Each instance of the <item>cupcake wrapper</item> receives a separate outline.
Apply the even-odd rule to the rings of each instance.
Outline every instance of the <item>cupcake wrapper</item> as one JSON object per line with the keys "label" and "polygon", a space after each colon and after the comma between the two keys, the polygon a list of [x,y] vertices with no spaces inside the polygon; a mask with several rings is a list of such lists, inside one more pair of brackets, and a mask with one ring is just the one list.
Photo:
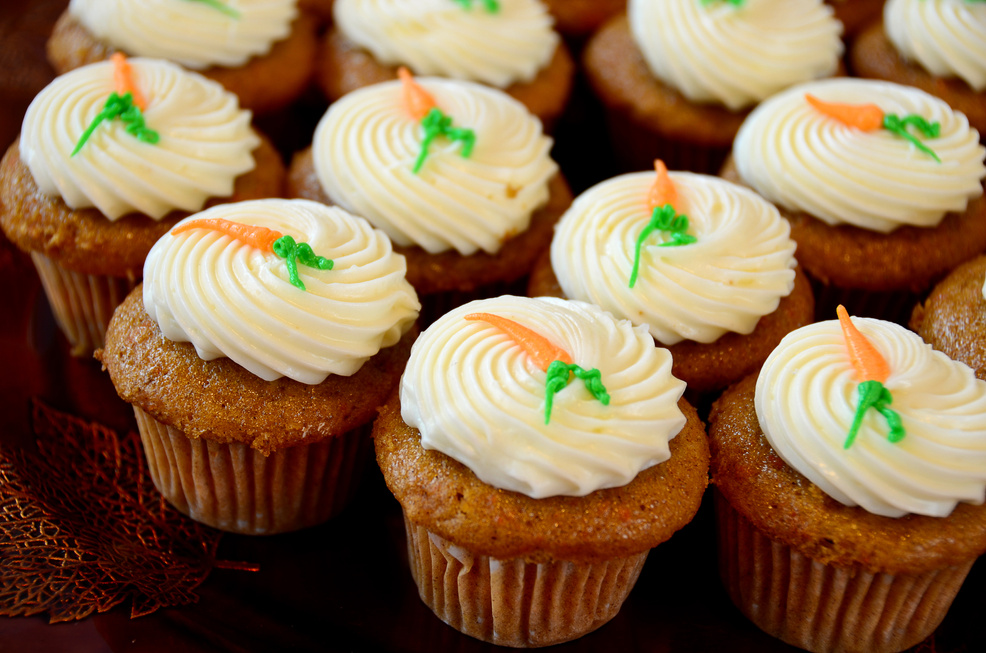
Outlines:
{"label": "cupcake wrapper", "polygon": [[654,159],[661,159],[669,170],[681,170],[712,175],[718,174],[731,149],[732,143],[717,147],[702,145],[686,141],[669,138],[653,132],[649,128],[638,123],[633,117],[622,111],[606,108],[606,118],[614,154],[621,170],[632,172],[653,169]]}
{"label": "cupcake wrapper", "polygon": [[423,602],[443,621],[466,635],[498,645],[516,647],[541,647],[568,641],[597,629],[616,615],[637,579],[649,552],[595,563],[576,563],[565,561],[535,564],[516,559],[502,560],[472,553],[405,519],[410,568]]}
{"label": "cupcake wrapper", "polygon": [[106,329],[114,310],[137,284],[138,280],[112,276],[83,274],[64,268],[49,258],[37,252],[32,252],[31,257],[38,272],[56,321],[71,346],[71,355],[76,356],[89,356],[95,349],[103,347]]}
{"label": "cupcake wrapper", "polygon": [[135,413],[151,477],[156,487],[170,504],[196,521],[226,531],[254,535],[287,532],[319,524],[339,512],[346,504],[358,480],[360,465],[368,452],[370,424],[312,444],[280,449],[266,456],[242,443],[220,444],[203,438],[191,439],[179,430],[159,422],[135,405]]}
{"label": "cupcake wrapper", "polygon": [[720,576],[733,603],[760,629],[790,644],[815,652],[845,652],[888,653],[903,650],[927,638],[941,622],[974,562],[913,575],[901,574],[869,573],[858,567],[843,568],[820,563],[799,553],[790,547],[770,540],[741,515],[716,490],[715,499],[717,519]]}

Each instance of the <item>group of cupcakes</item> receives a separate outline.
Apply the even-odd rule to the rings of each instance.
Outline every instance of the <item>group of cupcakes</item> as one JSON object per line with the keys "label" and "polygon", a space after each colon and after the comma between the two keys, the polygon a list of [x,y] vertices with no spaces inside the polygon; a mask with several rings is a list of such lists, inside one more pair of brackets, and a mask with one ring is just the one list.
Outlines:
{"label": "group of cupcakes", "polygon": [[[620,610],[651,550],[693,520],[709,483],[714,485],[721,576],[729,597],[761,630],[810,651],[901,651],[935,630],[986,542],[986,150],[981,141],[986,73],[986,3],[969,0],[646,0],[542,3],[535,0],[303,1],[72,0],[48,45],[58,76],[27,109],[20,137],[0,163],[0,222],[7,237],[31,256],[73,355],[97,357],[135,414],[154,484],[175,508],[214,528],[260,536],[321,524],[344,508],[370,448],[404,514],[410,570],[422,599],[440,619],[469,636],[506,646],[535,647],[570,641],[602,626]],[[621,174],[573,195],[552,152],[551,129],[564,119],[578,62],[607,122]],[[305,149],[285,154],[251,124],[254,115],[288,116],[301,95],[323,92],[327,106]]]}

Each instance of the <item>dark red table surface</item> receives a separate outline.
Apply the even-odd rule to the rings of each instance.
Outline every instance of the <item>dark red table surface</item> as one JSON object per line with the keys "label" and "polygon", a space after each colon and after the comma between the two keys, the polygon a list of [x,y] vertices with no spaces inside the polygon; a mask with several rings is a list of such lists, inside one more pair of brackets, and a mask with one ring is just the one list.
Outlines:
{"label": "dark red table surface", "polygon": [[[378,470],[369,465],[354,503],[329,523],[302,532],[268,537],[223,536],[218,558],[260,564],[259,573],[216,569],[199,589],[200,602],[130,620],[128,605],[78,622],[50,625],[44,617],[0,618],[0,653],[28,651],[137,652],[298,650],[311,651],[480,652],[498,648],[464,636],[439,621],[421,602],[408,572],[400,507],[385,488]],[[550,650],[588,652],[777,652],[795,650],[757,630],[733,607],[717,579],[712,519],[708,500],[693,522],[652,553],[636,586],[617,618],[594,633]],[[54,407],[122,431],[135,428],[130,408],[117,398],[108,379],[94,360],[71,358],[54,322],[30,260],[0,235],[0,437],[5,445],[30,439],[29,401],[36,396]],[[21,3],[0,1],[0,146],[6,148],[19,132],[21,118],[30,100],[54,76],[44,59],[44,41],[66,0],[41,0]],[[582,87],[557,132],[556,157],[577,192],[614,174],[597,107]],[[978,562],[936,634],[913,650],[942,653],[986,651],[982,611],[986,603],[986,563]],[[278,142],[286,156],[308,142],[315,121],[324,108],[315,94],[292,112],[259,123]]]}

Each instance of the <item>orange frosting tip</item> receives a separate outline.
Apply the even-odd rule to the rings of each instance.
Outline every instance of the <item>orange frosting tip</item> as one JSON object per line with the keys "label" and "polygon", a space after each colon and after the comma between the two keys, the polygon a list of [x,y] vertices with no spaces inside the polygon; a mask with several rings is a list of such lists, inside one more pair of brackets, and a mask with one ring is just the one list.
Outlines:
{"label": "orange frosting tip", "polygon": [[662,207],[666,204],[670,204],[674,209],[678,199],[676,188],[673,182],[670,178],[666,166],[663,161],[659,159],[655,159],[654,163],[656,175],[655,181],[650,189],[648,197],[649,208]]}
{"label": "orange frosting tip", "polygon": [[147,105],[146,99],[137,88],[133,80],[133,73],[126,56],[119,52],[116,52],[111,55],[111,60],[114,66],[114,83],[117,94],[121,96],[129,92],[132,96],[134,105],[138,107],[143,112]]}
{"label": "orange frosting tip", "polygon": [[875,131],[883,127],[884,111],[874,104],[864,104],[860,105],[843,103],[826,102],[810,94],[805,94],[805,100],[820,112],[848,126],[865,131]]}
{"label": "orange frosting tip", "polygon": [[883,384],[890,374],[889,365],[886,360],[866,337],[855,327],[844,306],[840,305],[837,308],[837,313],[846,343],[850,358],[852,364],[859,382],[875,380]]}
{"label": "orange frosting tip", "polygon": [[432,96],[417,83],[409,70],[402,65],[398,70],[398,76],[403,85],[403,100],[406,109],[416,121],[424,118],[436,104]]}
{"label": "orange frosting tip", "polygon": [[466,320],[472,321],[481,320],[499,328],[508,334],[535,362],[542,371],[547,371],[552,362],[559,360],[566,364],[572,364],[572,357],[563,349],[552,344],[548,339],[532,330],[512,320],[491,313],[473,313],[465,316]]}
{"label": "orange frosting tip", "polygon": [[235,239],[268,253],[272,253],[274,242],[283,237],[282,233],[262,226],[248,225],[219,218],[204,218],[189,221],[176,226],[170,231],[173,235],[199,228],[218,231]]}

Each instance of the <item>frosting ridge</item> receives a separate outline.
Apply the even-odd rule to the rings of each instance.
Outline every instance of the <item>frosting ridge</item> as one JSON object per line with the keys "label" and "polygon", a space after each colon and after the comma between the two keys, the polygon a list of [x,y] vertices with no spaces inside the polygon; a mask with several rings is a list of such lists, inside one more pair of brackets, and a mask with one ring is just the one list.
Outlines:
{"label": "frosting ridge", "polygon": [[371,53],[379,61],[387,65],[406,65],[416,74],[476,81],[503,88],[517,82],[530,82],[550,60],[560,40],[552,28],[553,21],[545,6],[537,0],[500,0],[497,12],[486,11],[478,1],[469,9],[452,0],[420,0],[414,3],[395,0],[336,0],[333,5],[334,22],[344,35]]}
{"label": "frosting ridge", "polygon": [[330,271],[298,266],[306,290],[291,285],[286,260],[216,230],[199,228],[164,235],[151,249],[144,266],[143,299],[148,315],[157,322],[166,338],[179,342],[192,342],[203,361],[226,356],[266,381],[285,376],[306,384],[318,384],[330,374],[350,376],[382,348],[395,344],[416,320],[420,307],[414,290],[405,279],[406,264],[383,233],[341,209],[305,200],[268,199],[218,205],[189,217],[176,225],[213,218],[273,229],[310,245],[314,253],[334,261]]}
{"label": "frosting ridge", "polygon": [[841,23],[833,17],[833,10],[820,0],[747,0],[739,7],[727,2],[704,3],[699,0],[629,0],[627,13],[632,34],[652,74],[694,102],[715,102],[735,111],[756,103],[790,85],[835,74],[842,55]]}
{"label": "frosting ridge", "polygon": [[917,335],[893,323],[867,318],[853,318],[853,323],[889,362],[890,374],[884,384],[893,396],[892,409],[899,414],[906,434],[898,443],[888,442],[888,422],[877,411],[867,411],[851,448],[844,445],[859,400],[856,379],[838,321],[819,322],[799,329],[786,336],[764,364],[757,382],[755,401],[760,426],[776,453],[835,500],[850,506],[859,505],[870,512],[894,518],[910,513],[946,517],[959,501],[980,504],[986,499],[986,382],[975,379],[972,369],[927,346]]}
{"label": "frosting ridge", "polygon": [[[935,227],[948,212],[963,212],[970,200],[982,195],[986,149],[964,115],[951,109],[945,102],[919,90],[887,82],[836,77],[792,87],[761,103],[744,122],[738,133],[733,148],[736,167],[743,180],[770,201],[787,210],[807,213],[831,225],[845,224],[886,233],[901,226]],[[813,108],[804,98],[807,93],[829,102],[856,104],[874,103],[887,114],[905,115],[916,114],[940,125],[940,136],[920,139],[937,154],[940,163],[907,140],[885,130],[866,132],[844,125]]]}
{"label": "frosting ridge", "polygon": [[887,37],[904,58],[918,64],[935,77],[959,77],[978,93],[986,89],[986,5],[964,0],[887,0],[883,10],[884,26]]}
{"label": "frosting ridge", "polygon": [[[626,485],[640,471],[670,458],[668,443],[686,423],[677,403],[685,384],[671,376],[671,356],[665,349],[656,347],[645,329],[615,318],[594,305],[570,300],[505,296],[471,302],[447,313],[428,328],[415,343],[400,388],[402,419],[420,431],[423,448],[437,449],[468,466],[485,483],[538,498],[557,495],[583,496],[597,489]],[[610,398],[608,406],[594,399],[581,383],[574,381],[556,394],[549,424],[545,422],[545,375],[517,343],[496,326],[480,320],[465,320],[471,313],[491,313],[521,323],[570,353],[574,362],[587,369],[598,368]]]}
{"label": "frosting ridge", "polygon": [[131,55],[166,59],[177,62],[187,68],[199,70],[214,66],[236,67],[244,64],[253,56],[266,54],[275,42],[282,40],[290,34],[291,24],[298,14],[297,0],[220,0],[226,11],[202,2],[183,0],[71,0],[68,10],[92,34]]}
{"label": "frosting ridge", "polygon": [[367,219],[400,246],[418,245],[431,254],[452,249],[465,256],[480,250],[495,254],[509,237],[527,229],[532,213],[549,200],[548,182],[559,170],[550,156],[552,140],[543,133],[540,121],[518,102],[504,93],[475,83],[433,78],[416,79],[457,127],[473,129],[476,142],[468,158],[462,156],[463,143],[439,137],[431,143],[427,160],[417,174],[413,170],[422,146],[423,128],[403,106],[401,81],[384,82],[353,91],[332,104],[317,126],[312,144],[315,171],[326,194],[337,204]]}
{"label": "frosting ridge", "polygon": [[113,66],[109,61],[84,66],[56,78],[34,98],[23,119],[20,144],[21,156],[43,194],[60,196],[71,209],[95,207],[111,221],[135,210],[158,220],[174,209],[198,211],[210,197],[229,196],[233,191],[236,177],[255,168],[252,152],[261,142],[250,126],[251,112],[239,109],[237,98],[215,82],[165,61],[138,58],[129,60],[136,84],[149,103],[143,114],[147,127],[157,132],[160,138],[154,145],[138,140],[121,120],[103,120],[75,156],[71,155],[83,134],[114,91]]}
{"label": "frosting ridge", "polygon": [[773,206],[747,189],[718,178],[683,172],[668,173],[678,192],[677,212],[689,216],[688,234],[696,236],[696,242],[681,247],[661,247],[668,237],[652,235],[642,250],[640,272],[633,289],[628,284],[634,261],[634,243],[650,218],[647,195],[655,174],[645,172],[622,175],[600,183],[579,195],[559,222],[551,245],[551,265],[566,296],[597,304],[615,315],[646,326],[657,341],[668,346],[684,340],[710,343],[729,331],[745,334],[752,332],[761,317],[775,311],[781,299],[793,290],[796,244],[789,238],[790,227]]}

